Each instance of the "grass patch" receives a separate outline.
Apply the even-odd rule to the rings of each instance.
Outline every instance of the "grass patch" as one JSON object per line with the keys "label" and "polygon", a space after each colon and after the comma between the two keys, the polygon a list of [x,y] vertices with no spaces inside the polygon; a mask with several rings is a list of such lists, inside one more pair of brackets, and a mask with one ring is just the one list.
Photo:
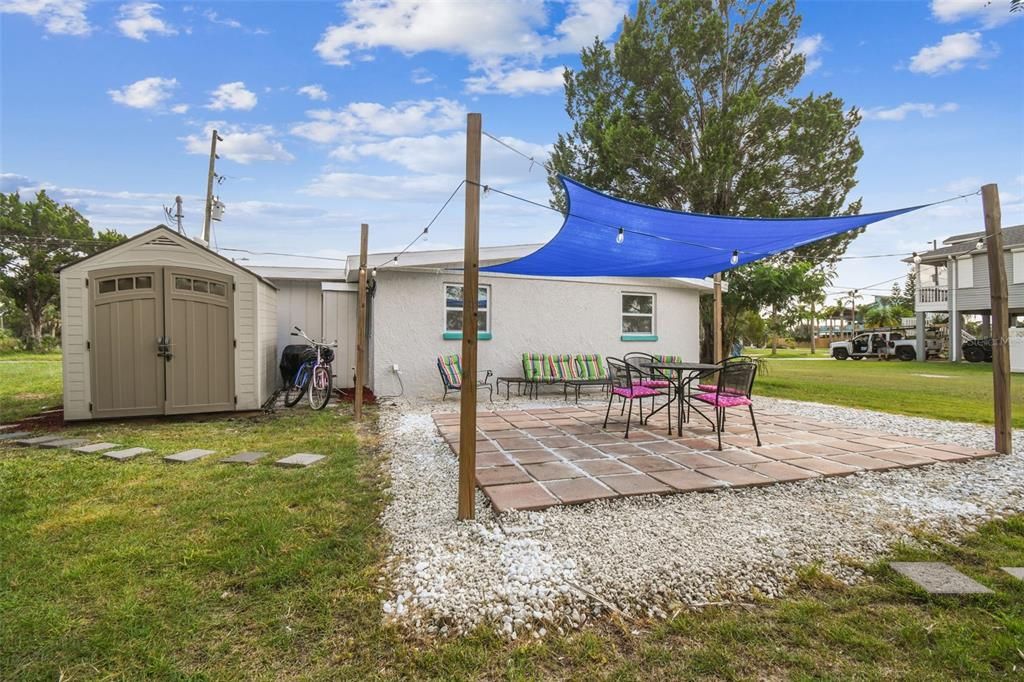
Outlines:
{"label": "grass patch", "polygon": [[62,367],[60,354],[40,354],[19,352],[0,355],[0,424],[18,420],[36,413],[43,409],[58,406],[62,403]]}
{"label": "grass patch", "polygon": [[[768,372],[757,379],[754,392],[767,396],[817,402],[931,418],[993,424],[992,374],[990,364],[966,364],[942,362],[919,363],[865,359],[861,361],[772,361]],[[1011,380],[1011,403],[1024,406],[1024,375],[1014,374]],[[1014,428],[1024,428],[1024,414],[1018,409],[1013,416]]]}

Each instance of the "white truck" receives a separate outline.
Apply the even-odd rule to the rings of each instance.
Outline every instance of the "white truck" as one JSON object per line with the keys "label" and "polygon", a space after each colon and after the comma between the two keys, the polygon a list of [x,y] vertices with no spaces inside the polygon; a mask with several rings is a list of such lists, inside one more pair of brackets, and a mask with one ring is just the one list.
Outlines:
{"label": "white truck", "polygon": [[[888,360],[894,358],[904,361],[911,361],[917,359],[916,340],[907,338],[900,330],[876,329],[857,335],[851,340],[832,342],[829,346],[830,354],[834,359],[841,360],[851,359],[859,360],[865,357],[872,357]],[[926,338],[925,347],[927,356],[937,355],[941,348],[941,341]]]}

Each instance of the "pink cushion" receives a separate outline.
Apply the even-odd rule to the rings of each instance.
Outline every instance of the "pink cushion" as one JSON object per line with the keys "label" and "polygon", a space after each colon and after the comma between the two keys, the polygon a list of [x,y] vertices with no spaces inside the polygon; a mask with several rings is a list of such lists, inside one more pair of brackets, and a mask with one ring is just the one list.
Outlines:
{"label": "pink cushion", "polygon": [[698,384],[697,389],[704,392],[710,392],[712,393],[717,391],[717,385],[702,384]]}
{"label": "pink cushion", "polygon": [[668,388],[671,384],[668,380],[654,379],[646,379],[641,381],[641,385],[645,387],[654,388]]}
{"label": "pink cushion", "polygon": [[743,396],[736,395],[709,393],[703,393],[692,396],[696,399],[720,407],[730,407],[751,405],[752,401]]}
{"label": "pink cushion", "polygon": [[659,395],[659,392],[651,388],[644,386],[635,386],[631,388],[625,388],[619,387],[613,388],[613,393],[628,399],[651,397]]}

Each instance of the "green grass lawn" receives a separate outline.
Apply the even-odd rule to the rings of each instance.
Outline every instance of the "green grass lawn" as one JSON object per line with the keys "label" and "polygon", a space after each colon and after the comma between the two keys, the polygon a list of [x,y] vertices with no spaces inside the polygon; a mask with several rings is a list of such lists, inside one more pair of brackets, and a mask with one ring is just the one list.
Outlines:
{"label": "green grass lawn", "polygon": [[[991,364],[971,364],[940,362],[919,363],[866,359],[861,361],[809,360],[769,360],[768,371],[758,376],[755,391],[766,396],[818,402],[948,420],[993,423],[992,381]],[[1011,380],[1011,402],[1016,408],[1013,417],[1014,428],[1024,428],[1024,375],[1014,373]]]}
{"label": "green grass lawn", "polygon": [[62,382],[61,354],[8,353],[0,355],[0,423],[7,423],[37,413],[40,409],[59,406],[61,402]]}
{"label": "green grass lawn", "polygon": [[[67,429],[70,434],[153,448],[157,452],[126,463],[103,461],[98,456],[0,445],[0,680],[169,679],[208,680],[235,679],[646,679],[1012,679],[1024,669],[1024,584],[999,571],[999,566],[1024,565],[1024,516],[991,523],[957,546],[927,537],[929,549],[901,549],[895,558],[948,561],[993,588],[996,594],[962,599],[928,597],[881,564],[867,567],[874,581],[851,589],[835,584],[809,566],[786,599],[680,613],[667,621],[606,621],[582,631],[535,642],[508,643],[483,630],[463,638],[430,640],[411,637],[381,623],[380,605],[387,545],[377,520],[386,499],[381,452],[370,428],[358,438],[347,416],[330,408],[322,413],[287,410],[273,417],[91,423]],[[329,458],[306,470],[284,470],[264,462],[250,467],[219,465],[214,457],[187,465],[165,465],[158,456],[193,446],[232,452],[253,448],[281,455],[302,451],[325,453]]]}

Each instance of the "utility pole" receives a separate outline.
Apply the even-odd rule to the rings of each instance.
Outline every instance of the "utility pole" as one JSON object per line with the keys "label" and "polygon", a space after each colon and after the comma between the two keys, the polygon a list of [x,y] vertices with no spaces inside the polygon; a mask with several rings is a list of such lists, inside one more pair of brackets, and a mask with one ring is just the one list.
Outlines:
{"label": "utility pole", "polygon": [[211,148],[209,160],[206,201],[205,206],[203,231],[202,238],[208,247],[211,240],[211,219],[213,203],[213,184],[216,176],[215,169],[215,160],[218,158],[216,153],[217,141],[224,141],[218,134],[217,130],[213,130],[211,137]]}
{"label": "utility pole", "polygon": [[365,382],[366,350],[367,274],[368,224],[361,224],[360,250],[358,296],[358,309],[354,406],[354,419],[358,422],[362,420],[363,386]]}
{"label": "utility pole", "polygon": [[179,234],[184,236],[185,234],[182,221],[183,219],[183,210],[182,206],[183,202],[181,195],[177,195],[175,198],[176,211],[174,216],[176,221],[177,230]]}
{"label": "utility pole", "polygon": [[458,487],[458,520],[472,520],[475,516],[475,481],[476,447],[478,310],[480,190],[482,127],[482,117],[480,113],[467,113],[465,206],[463,304],[462,349],[462,366],[463,372],[460,396],[459,478]]}
{"label": "utility pole", "polygon": [[1009,341],[1009,328],[1008,292],[1001,221],[1001,211],[997,184],[987,184],[981,188],[983,204],[990,285],[992,339],[992,359],[995,427],[995,450],[1010,455],[1012,448]]}
{"label": "utility pole", "polygon": [[810,354],[816,354],[815,339],[817,328],[815,317],[815,302],[812,297],[810,304],[810,319],[811,323],[810,330]]}

